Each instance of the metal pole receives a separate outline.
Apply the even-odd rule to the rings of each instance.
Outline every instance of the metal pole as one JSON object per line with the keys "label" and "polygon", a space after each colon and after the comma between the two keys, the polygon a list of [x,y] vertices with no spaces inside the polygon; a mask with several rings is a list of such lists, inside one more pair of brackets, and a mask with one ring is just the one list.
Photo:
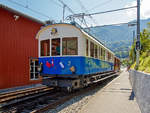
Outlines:
{"label": "metal pole", "polygon": [[[134,45],[135,37],[135,31],[133,29],[133,40],[132,45]],[[132,57],[132,63],[136,60],[134,59],[135,55],[133,51],[133,53],[133,57],[132,55],[133,59]]]}
{"label": "metal pole", "polygon": [[64,23],[65,11],[65,9],[66,5],[63,5],[63,23]]}
{"label": "metal pole", "polygon": [[135,32],[133,29],[133,44],[134,44]]}
{"label": "metal pole", "polygon": [[137,36],[136,49],[137,47],[136,54],[136,69],[139,65],[139,59],[140,53],[139,55],[140,51],[140,0],[137,0]]}

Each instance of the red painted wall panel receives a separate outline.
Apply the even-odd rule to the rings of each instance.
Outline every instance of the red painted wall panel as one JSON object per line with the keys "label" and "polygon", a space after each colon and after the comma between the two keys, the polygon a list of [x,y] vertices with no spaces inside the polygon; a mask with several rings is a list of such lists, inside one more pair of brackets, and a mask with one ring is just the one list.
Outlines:
{"label": "red painted wall panel", "polygon": [[18,86],[26,85],[40,82],[40,80],[36,81],[31,81],[29,77],[30,77],[29,72],[29,57],[38,57],[38,40],[35,39],[36,34],[42,25],[38,23],[32,21],[32,20],[25,18],[21,16],[19,18],[16,22],[14,18],[14,13],[8,11],[4,9],[0,8],[0,54],[0,89],[13,87]]}

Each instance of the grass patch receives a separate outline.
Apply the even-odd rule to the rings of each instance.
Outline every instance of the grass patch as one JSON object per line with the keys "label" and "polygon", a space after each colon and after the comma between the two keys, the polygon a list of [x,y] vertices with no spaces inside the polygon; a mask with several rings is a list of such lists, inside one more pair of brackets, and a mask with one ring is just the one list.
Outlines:
{"label": "grass patch", "polygon": [[[140,57],[139,62],[140,60],[138,68],[137,69],[137,70],[142,71],[148,73],[150,73],[150,59],[149,52],[143,52],[141,56]],[[136,63],[135,61],[135,63],[131,65],[131,69],[135,69]]]}

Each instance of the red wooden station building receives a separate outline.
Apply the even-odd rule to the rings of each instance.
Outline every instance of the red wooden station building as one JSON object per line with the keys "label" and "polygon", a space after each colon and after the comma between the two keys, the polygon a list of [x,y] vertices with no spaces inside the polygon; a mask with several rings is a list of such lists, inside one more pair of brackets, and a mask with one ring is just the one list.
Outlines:
{"label": "red wooden station building", "polygon": [[38,76],[31,76],[30,73],[30,57],[38,57],[38,40],[34,39],[41,26],[45,24],[42,22],[29,16],[8,7],[0,4],[0,89],[10,88],[20,86],[24,86],[26,85],[40,83],[41,81]]}

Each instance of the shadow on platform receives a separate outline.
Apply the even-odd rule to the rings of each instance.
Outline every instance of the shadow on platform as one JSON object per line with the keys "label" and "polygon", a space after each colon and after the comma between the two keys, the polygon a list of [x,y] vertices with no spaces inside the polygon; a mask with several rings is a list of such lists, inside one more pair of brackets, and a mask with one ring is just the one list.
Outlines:
{"label": "shadow on platform", "polygon": [[129,98],[129,100],[134,100],[134,96],[135,96],[133,91],[133,89]]}

